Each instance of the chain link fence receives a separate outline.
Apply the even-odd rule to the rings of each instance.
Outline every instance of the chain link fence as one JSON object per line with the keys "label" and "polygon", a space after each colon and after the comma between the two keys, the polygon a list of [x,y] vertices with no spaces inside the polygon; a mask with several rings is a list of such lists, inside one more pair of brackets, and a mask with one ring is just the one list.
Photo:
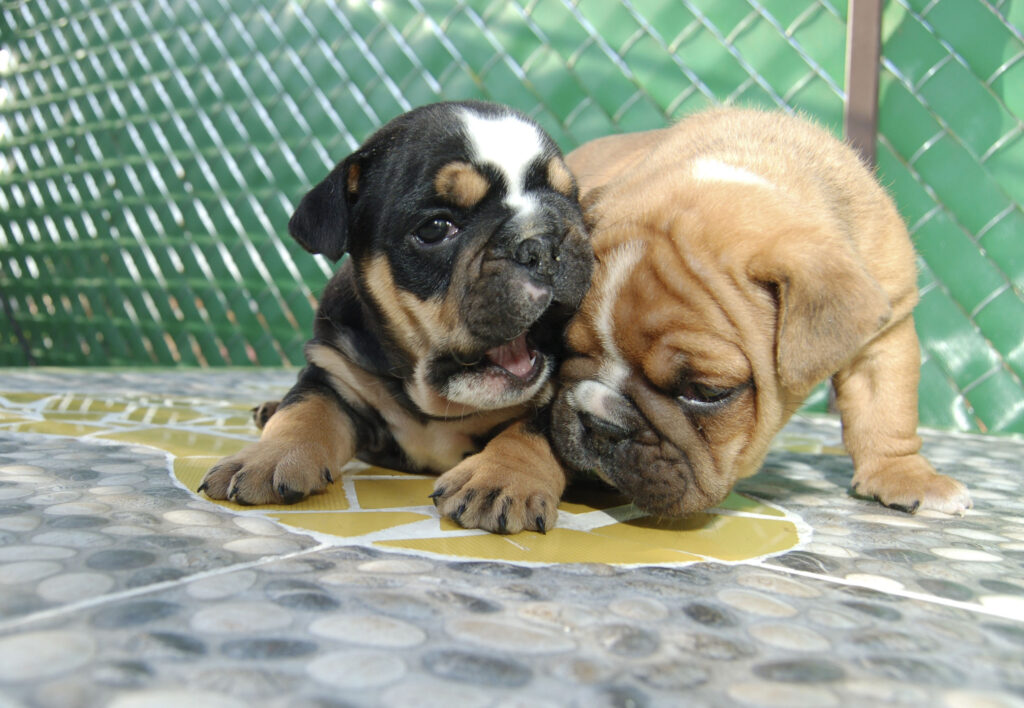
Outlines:
{"label": "chain link fence", "polygon": [[[317,293],[331,272],[329,263],[304,252],[286,236],[285,223],[297,198],[380,124],[415,105],[443,99],[481,98],[511,104],[534,116],[566,150],[601,134],[658,127],[695,110],[718,103],[763,105],[804,112],[839,134],[842,130],[847,8],[842,0],[190,0],[0,0],[0,365],[270,365],[299,364]],[[1024,432],[1024,36],[1024,1],[890,0],[883,10],[878,152],[879,174],[896,197],[921,253],[922,421],[965,430]]]}

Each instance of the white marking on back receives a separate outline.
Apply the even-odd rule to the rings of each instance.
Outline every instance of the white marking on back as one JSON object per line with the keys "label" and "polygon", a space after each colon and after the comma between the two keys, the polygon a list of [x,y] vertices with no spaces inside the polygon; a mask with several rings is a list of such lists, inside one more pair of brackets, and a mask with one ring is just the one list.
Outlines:
{"label": "white marking on back", "polygon": [[529,166],[539,158],[544,151],[540,133],[536,127],[513,115],[497,116],[486,116],[464,109],[462,116],[473,153],[474,162],[492,165],[504,173],[509,189],[504,202],[517,214],[528,214],[537,206],[534,196],[526,193],[525,182]]}
{"label": "white marking on back", "polygon": [[692,176],[699,181],[713,181],[752,185],[774,189],[774,185],[763,177],[745,168],[735,166],[713,158],[702,157],[697,159],[693,164]]}
{"label": "white marking on back", "polygon": [[631,241],[615,248],[603,263],[604,276],[598,283],[598,305],[594,324],[597,336],[605,356],[598,376],[601,381],[614,390],[621,390],[621,386],[629,372],[629,367],[615,343],[613,315],[613,306],[624,283],[639,262],[647,244],[641,241]]}

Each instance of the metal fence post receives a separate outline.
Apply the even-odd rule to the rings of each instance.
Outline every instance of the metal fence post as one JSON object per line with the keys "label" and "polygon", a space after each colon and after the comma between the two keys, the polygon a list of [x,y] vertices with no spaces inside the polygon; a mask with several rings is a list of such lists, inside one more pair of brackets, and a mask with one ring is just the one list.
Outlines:
{"label": "metal fence post", "polygon": [[874,168],[876,164],[876,144],[878,108],[879,63],[881,43],[881,16],[882,0],[850,0],[847,29],[846,86],[846,103],[844,113],[844,130],[846,138],[860,153],[867,164]]}

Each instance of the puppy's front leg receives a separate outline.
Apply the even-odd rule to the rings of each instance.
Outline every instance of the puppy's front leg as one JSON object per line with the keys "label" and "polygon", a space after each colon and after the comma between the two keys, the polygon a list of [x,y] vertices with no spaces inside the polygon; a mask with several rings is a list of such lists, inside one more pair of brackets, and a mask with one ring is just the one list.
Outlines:
{"label": "puppy's front leg", "polygon": [[489,442],[481,452],[468,457],[437,480],[432,497],[441,514],[450,518],[466,528],[477,528],[500,533],[516,533],[525,529],[544,533],[555,525],[557,518],[557,506],[567,481],[566,473],[554,456],[547,440],[543,435],[530,429],[529,424],[521,421],[512,425]]}
{"label": "puppy's front leg", "polygon": [[918,421],[918,390],[920,359],[919,346],[912,319],[906,317],[869,344],[851,363],[833,378],[842,419],[844,443],[856,466],[851,488],[855,494],[875,498],[886,506],[913,513],[920,509],[933,509],[949,514],[961,514],[972,505],[966,486],[951,478],[937,473],[919,452],[922,443],[916,432]]}
{"label": "puppy's front leg", "polygon": [[333,391],[305,384],[300,380],[265,424],[260,440],[235,454],[224,458],[208,471],[198,489],[214,499],[227,499],[242,505],[294,503],[313,493],[323,491],[355,453],[356,443],[354,427]]}

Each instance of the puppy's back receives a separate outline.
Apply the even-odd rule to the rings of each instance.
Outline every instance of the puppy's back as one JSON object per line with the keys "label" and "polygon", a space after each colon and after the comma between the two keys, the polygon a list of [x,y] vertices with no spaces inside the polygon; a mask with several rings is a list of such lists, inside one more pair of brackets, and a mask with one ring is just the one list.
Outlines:
{"label": "puppy's back", "polygon": [[689,116],[669,128],[599,139],[580,147],[566,158],[577,175],[583,205],[592,205],[600,193],[602,214],[589,213],[588,222],[595,223],[599,218],[618,219],[642,209],[663,210],[665,203],[697,205],[713,219],[716,210],[737,208],[730,198],[720,198],[724,187],[746,186],[763,192],[774,205],[817,214],[816,218],[851,241],[895,303],[903,301],[910,307],[916,299],[916,275],[912,245],[893,201],[852,148],[812,121],[777,111],[717,107]]}

